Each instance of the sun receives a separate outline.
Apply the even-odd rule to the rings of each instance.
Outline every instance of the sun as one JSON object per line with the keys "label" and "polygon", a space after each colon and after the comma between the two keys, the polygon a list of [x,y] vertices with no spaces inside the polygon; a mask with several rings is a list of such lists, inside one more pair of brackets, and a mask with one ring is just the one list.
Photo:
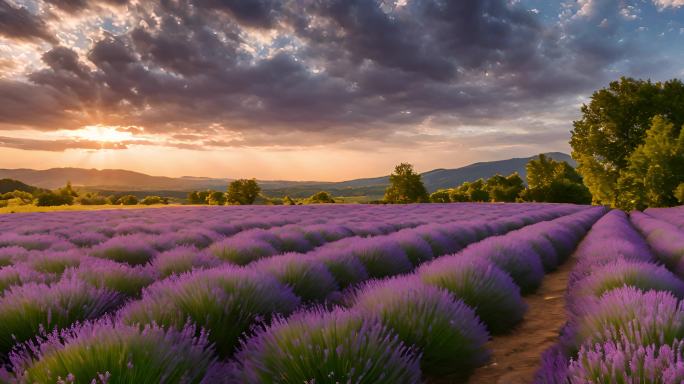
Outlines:
{"label": "sun", "polygon": [[86,126],[80,129],[69,132],[69,136],[75,139],[95,141],[93,142],[110,143],[134,140],[134,136],[129,132],[118,129],[120,127],[99,125],[94,125],[90,126]]}

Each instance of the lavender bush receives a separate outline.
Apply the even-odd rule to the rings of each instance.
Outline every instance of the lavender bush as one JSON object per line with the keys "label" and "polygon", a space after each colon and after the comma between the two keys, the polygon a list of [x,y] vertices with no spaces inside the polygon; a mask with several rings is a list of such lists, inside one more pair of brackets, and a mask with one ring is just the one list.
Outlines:
{"label": "lavender bush", "polygon": [[122,301],[122,296],[107,289],[95,288],[77,279],[69,278],[50,285],[35,283],[27,283],[23,285],[12,287],[0,297],[0,354],[7,354],[15,343],[26,341],[44,331],[65,328],[75,322],[90,319],[96,318],[116,308]]}
{"label": "lavender bush", "polygon": [[189,320],[209,332],[209,339],[216,344],[217,351],[224,356],[230,355],[235,348],[241,335],[255,322],[278,313],[286,314],[291,312],[301,303],[291,289],[279,283],[276,279],[265,273],[231,267],[221,267],[214,269],[194,272],[178,277],[172,277],[154,284],[144,290],[142,299],[131,303],[121,310],[120,316],[125,324],[157,324],[166,328],[182,329]]}
{"label": "lavender bush", "polygon": [[456,299],[446,291],[423,283],[413,276],[392,279],[387,281],[372,281],[360,287],[355,295],[354,308],[368,318],[378,317],[382,323],[395,332],[406,345],[415,347],[421,354],[421,368],[426,373],[432,375],[459,374],[463,376],[469,371],[487,361],[488,355],[485,345],[489,337],[485,327],[476,316],[474,311],[460,300]]}
{"label": "lavender bush", "polygon": [[295,314],[286,320],[278,319],[269,327],[260,332],[245,343],[237,356],[240,363],[240,382],[249,383],[308,383],[411,384],[420,382],[421,374],[417,355],[410,349],[403,345],[391,331],[376,321],[370,321],[357,313],[337,309],[330,312],[319,310]]}
{"label": "lavender bush", "polygon": [[215,361],[213,353],[205,334],[201,333],[197,337],[194,329],[187,327],[180,331],[166,330],[153,325],[141,328],[124,325],[107,319],[79,325],[68,329],[54,332],[36,342],[31,343],[12,355],[13,370],[19,382],[32,383],[136,383],[145,384],[168,383],[201,383]]}
{"label": "lavender bush", "polygon": [[500,269],[494,264],[482,258],[463,255],[454,255],[441,258],[420,268],[418,274],[424,283],[445,289],[474,309],[479,318],[484,322],[491,333],[501,333],[509,330],[521,320],[527,308],[520,294],[520,289],[513,281],[511,277]]}

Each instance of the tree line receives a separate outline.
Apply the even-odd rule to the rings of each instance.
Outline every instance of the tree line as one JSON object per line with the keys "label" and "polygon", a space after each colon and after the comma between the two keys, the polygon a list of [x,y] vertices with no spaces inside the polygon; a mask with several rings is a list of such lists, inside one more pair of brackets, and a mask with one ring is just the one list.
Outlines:
{"label": "tree line", "polygon": [[96,192],[77,192],[68,181],[64,187],[53,190],[46,189],[29,186],[16,180],[6,179],[0,180],[2,186],[15,186],[20,189],[16,189],[0,194],[0,207],[6,207],[11,205],[57,206],[78,204],[83,205],[146,205],[169,204],[169,198],[151,195],[140,199],[134,195],[126,194],[104,196]]}
{"label": "tree line", "polygon": [[295,200],[288,196],[281,198],[274,198],[263,196],[259,185],[255,179],[238,179],[229,183],[226,192],[216,191],[217,190],[194,191],[188,193],[188,203],[193,204],[220,205],[251,205],[259,202],[264,204],[279,205],[325,204],[336,203],[335,199],[327,191],[319,191],[308,198]]}
{"label": "tree line", "polygon": [[590,192],[582,182],[582,178],[572,166],[563,161],[556,161],[540,153],[537,158],[530,161],[526,166],[526,174],[527,188],[521,176],[516,172],[506,176],[497,174],[485,180],[481,178],[475,181],[467,182],[450,189],[441,189],[429,195],[422,181],[420,174],[416,173],[411,164],[403,163],[396,166],[394,171],[390,176],[390,183],[382,200],[387,203],[423,203],[427,202],[438,203],[465,202],[543,202],[589,204],[592,200]]}

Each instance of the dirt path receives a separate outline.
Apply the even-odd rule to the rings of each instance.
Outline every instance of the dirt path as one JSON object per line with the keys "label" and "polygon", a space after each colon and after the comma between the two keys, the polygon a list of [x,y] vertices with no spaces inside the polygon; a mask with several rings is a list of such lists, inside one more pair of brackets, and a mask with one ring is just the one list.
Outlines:
{"label": "dirt path", "polygon": [[492,352],[492,357],[489,364],[478,369],[469,377],[468,384],[528,384],[532,382],[535,373],[539,366],[541,353],[555,343],[560,329],[566,321],[565,302],[564,296],[567,286],[568,276],[574,265],[574,260],[570,259],[557,270],[546,275],[540,288],[536,293],[526,296],[525,300],[529,307],[524,320],[509,334],[493,337],[488,346]]}

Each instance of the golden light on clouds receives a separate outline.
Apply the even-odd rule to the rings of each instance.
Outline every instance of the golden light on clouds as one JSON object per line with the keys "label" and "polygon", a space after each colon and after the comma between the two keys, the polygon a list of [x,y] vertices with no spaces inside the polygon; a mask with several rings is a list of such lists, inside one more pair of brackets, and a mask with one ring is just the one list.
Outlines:
{"label": "golden light on clouds", "polygon": [[86,140],[103,143],[108,143],[125,142],[135,140],[134,136],[131,132],[120,130],[119,127],[97,125],[87,126],[81,129],[68,131],[60,131],[67,138],[82,140]]}

